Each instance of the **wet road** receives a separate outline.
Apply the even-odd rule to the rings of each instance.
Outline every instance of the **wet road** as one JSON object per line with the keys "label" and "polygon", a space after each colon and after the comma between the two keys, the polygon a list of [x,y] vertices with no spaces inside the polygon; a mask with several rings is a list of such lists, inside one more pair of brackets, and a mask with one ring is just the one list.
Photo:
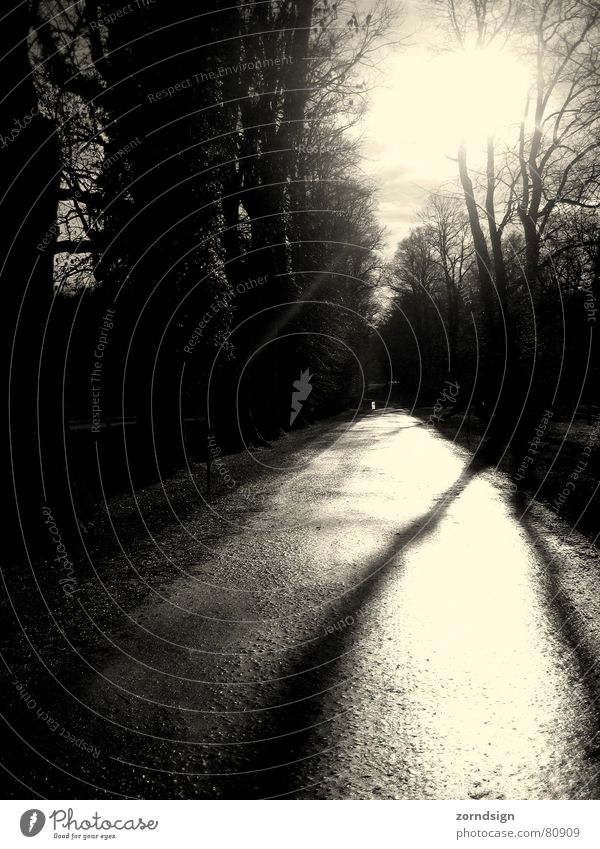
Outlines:
{"label": "wet road", "polygon": [[544,530],[519,520],[503,475],[471,465],[469,456],[402,411],[367,416],[307,451],[290,452],[284,468],[250,486],[244,498],[229,497],[223,539],[209,538],[201,520],[165,531],[155,544],[183,573],[165,594],[131,613],[131,622],[111,639],[111,653],[85,695],[99,714],[107,758],[99,768],[95,781],[132,796],[290,796],[300,798],[597,798],[598,749],[595,680],[587,667],[594,640],[585,642],[565,604],[565,590],[556,579],[556,563],[568,562],[578,584],[592,578],[574,543],[549,565],[553,541]]}

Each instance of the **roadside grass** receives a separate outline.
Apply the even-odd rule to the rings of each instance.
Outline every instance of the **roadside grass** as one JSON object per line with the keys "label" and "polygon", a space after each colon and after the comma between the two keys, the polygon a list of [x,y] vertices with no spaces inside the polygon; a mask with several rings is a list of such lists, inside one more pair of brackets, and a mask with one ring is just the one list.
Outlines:
{"label": "roadside grass", "polygon": [[[600,408],[578,408],[575,414],[559,411],[551,420],[544,432],[521,479],[517,478],[517,471],[525,458],[508,449],[498,465],[499,470],[505,472],[519,491],[528,499],[532,499],[548,508],[586,536],[591,541],[596,541],[600,528],[600,428],[595,417],[600,413]],[[446,438],[476,454],[484,443],[489,421],[471,413],[470,421],[458,413],[446,415],[435,426],[435,430]],[[420,407],[413,414],[425,422],[431,414],[432,408]],[[568,486],[568,496],[561,502],[557,500],[571,479],[574,486]],[[591,454],[585,450],[589,441],[593,441]],[[530,438],[535,437],[535,426]]]}

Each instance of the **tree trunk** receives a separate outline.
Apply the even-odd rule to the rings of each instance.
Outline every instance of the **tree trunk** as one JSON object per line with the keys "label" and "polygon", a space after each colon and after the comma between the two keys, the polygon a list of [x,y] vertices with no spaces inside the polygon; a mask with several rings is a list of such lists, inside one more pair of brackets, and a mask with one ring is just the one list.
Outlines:
{"label": "tree trunk", "polygon": [[459,175],[463,190],[476,257],[477,270],[485,321],[491,342],[493,341],[495,324],[494,318],[495,308],[491,267],[491,260],[487,244],[480,221],[479,210],[468,168],[466,143],[464,139],[460,144],[458,153]]}
{"label": "tree trunk", "polygon": [[[38,445],[38,404],[40,412],[40,432],[43,444],[52,452],[42,457],[43,465],[51,456],[61,465],[55,453],[61,449],[62,441],[54,439],[60,432],[60,393],[56,391],[60,375],[38,372],[45,328],[53,297],[52,252],[39,248],[55,219],[57,210],[59,161],[54,125],[39,112],[38,98],[34,87],[27,43],[30,21],[28,4],[17,5],[4,19],[0,31],[2,94],[0,106],[0,131],[4,139],[0,177],[0,204],[4,212],[0,238],[0,273],[6,323],[10,331],[2,337],[9,348],[4,359],[11,371],[4,375],[10,383],[11,479],[14,483],[20,522],[29,541],[38,539],[42,505],[48,497],[44,492]],[[46,481],[51,477],[52,465],[44,467]],[[51,345],[46,339],[45,358]],[[7,525],[18,528],[17,520]]]}

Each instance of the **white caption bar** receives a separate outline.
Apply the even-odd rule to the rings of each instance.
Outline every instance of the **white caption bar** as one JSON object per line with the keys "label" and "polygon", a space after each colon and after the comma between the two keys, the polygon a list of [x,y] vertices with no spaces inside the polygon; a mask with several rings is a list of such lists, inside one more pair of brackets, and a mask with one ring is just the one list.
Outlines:
{"label": "white caption bar", "polygon": [[594,848],[600,847],[600,802],[594,801],[389,801],[303,801],[80,801],[9,800],[0,803],[0,846],[5,847],[64,845],[68,842],[90,845],[185,847],[244,847],[248,849],[270,849],[342,846],[346,849],[373,847],[436,847],[461,847],[475,849],[488,846]]}

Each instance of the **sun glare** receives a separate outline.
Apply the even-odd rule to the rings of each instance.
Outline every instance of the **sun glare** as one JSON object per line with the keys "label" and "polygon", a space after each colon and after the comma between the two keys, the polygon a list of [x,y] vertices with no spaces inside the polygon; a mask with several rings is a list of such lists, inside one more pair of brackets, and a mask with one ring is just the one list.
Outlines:
{"label": "sun glare", "polygon": [[489,47],[484,49],[432,53],[428,48],[411,47],[390,57],[388,83],[375,91],[366,129],[368,144],[369,170],[381,185],[381,208],[393,227],[392,244],[408,226],[429,190],[457,178],[456,158],[459,141],[464,137],[468,143],[470,164],[475,167],[483,166],[485,159],[486,136],[493,133],[499,144],[510,144],[515,140],[526,102],[531,72],[517,54]]}
{"label": "sun glare", "polygon": [[[428,51],[409,50],[394,58],[390,85],[376,93],[370,115],[370,134],[379,148],[391,147],[408,162],[417,167],[432,155],[453,156],[462,136],[475,146],[492,132],[501,138],[509,136],[522,118],[529,80],[528,70],[516,55],[491,48],[450,52],[433,55]],[[424,167],[424,173],[431,175],[431,161]]]}
{"label": "sun glare", "polygon": [[489,47],[484,49],[473,49],[444,54],[432,62],[431,69],[433,80],[424,80],[426,87],[438,87],[437,107],[441,132],[447,135],[477,139],[485,137],[491,133],[503,134],[520,121],[523,114],[528,84],[528,72],[516,55]]}

